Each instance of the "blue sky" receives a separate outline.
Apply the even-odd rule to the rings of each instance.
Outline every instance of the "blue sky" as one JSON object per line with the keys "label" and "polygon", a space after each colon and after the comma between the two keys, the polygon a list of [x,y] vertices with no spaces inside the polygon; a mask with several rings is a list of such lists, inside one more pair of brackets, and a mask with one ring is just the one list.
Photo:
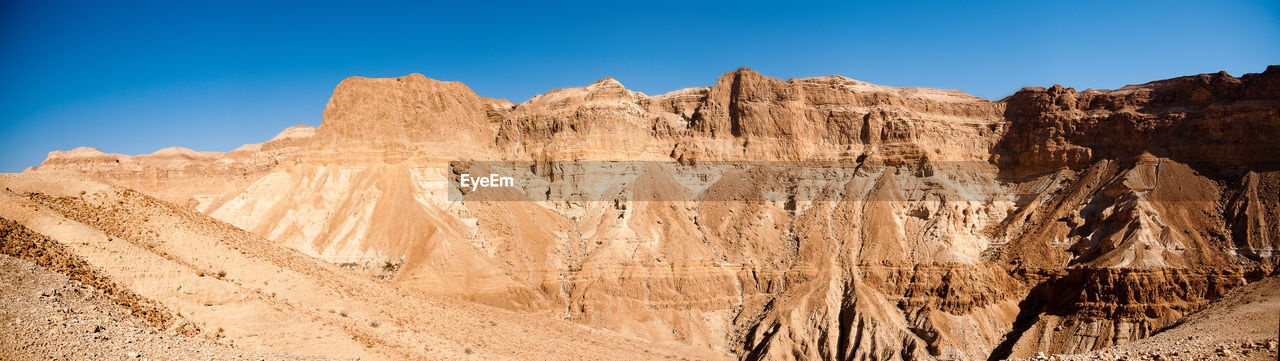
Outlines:
{"label": "blue sky", "polygon": [[583,85],[610,75],[630,88],[652,94],[713,83],[718,75],[745,66],[780,79],[837,74],[884,85],[959,89],[988,99],[999,99],[1024,86],[1064,85],[1079,88],[1111,88],[1163,78],[1224,70],[1236,76],[1280,63],[1280,1],[1136,2],[1055,2],[1051,1],[850,3],[741,2],[488,2],[473,6],[464,1],[404,4],[376,2],[330,3],[319,1],[268,4],[231,1],[191,4],[176,2],[4,1],[0,1],[0,172],[15,172],[39,163],[49,151],[90,145],[108,152],[138,154],[178,145],[200,150],[228,151],[242,144],[265,141],[285,127],[299,124],[320,125],[322,111],[335,85],[347,76],[391,77],[418,72],[437,79],[462,81],[481,95],[519,102],[550,89]]}

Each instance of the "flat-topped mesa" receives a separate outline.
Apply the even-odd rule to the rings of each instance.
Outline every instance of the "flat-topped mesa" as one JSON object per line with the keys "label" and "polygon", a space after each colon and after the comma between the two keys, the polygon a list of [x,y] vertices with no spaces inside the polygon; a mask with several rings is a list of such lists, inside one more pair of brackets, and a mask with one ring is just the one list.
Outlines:
{"label": "flat-topped mesa", "polygon": [[220,152],[202,152],[193,150],[189,148],[176,146],[172,147],[164,148],[150,154],[143,156],[138,156],[147,159],[161,161],[202,161],[215,159],[225,154]]}
{"label": "flat-topped mesa", "polygon": [[224,153],[216,152],[199,152],[183,147],[173,147],[165,148],[149,154],[134,156],[114,153],[108,154],[92,147],[81,147],[68,151],[52,151],[36,170],[69,170],[99,172],[109,172],[138,171],[144,169],[157,169],[178,170],[192,164],[210,162],[220,157]]}
{"label": "flat-topped mesa", "polygon": [[81,146],[69,151],[59,151],[57,150],[49,152],[46,159],[37,167],[60,168],[65,167],[71,170],[80,170],[84,167],[94,163],[119,163],[120,160],[130,158],[129,156],[121,154],[107,154],[95,148],[85,146]]}
{"label": "flat-topped mesa", "polygon": [[418,73],[396,78],[375,78],[351,77],[344,80],[336,87],[324,111],[322,123],[316,132],[316,140],[325,147],[343,144],[354,144],[379,148],[410,149],[421,143],[432,143],[434,148],[447,147],[483,148],[492,147],[498,125],[489,119],[491,111],[508,107],[508,102],[480,97],[462,83],[433,80]]}
{"label": "flat-topped mesa", "polygon": [[1236,78],[1223,72],[1181,77],[1128,86],[1114,90],[1087,90],[1082,92],[1056,85],[1049,88],[1025,88],[1002,101],[1008,104],[1004,115],[1012,127],[997,149],[1002,168],[1011,168],[1024,173],[1043,172],[1063,167],[1082,168],[1099,159],[1113,159],[1133,156],[1145,151],[1192,165],[1207,165],[1209,169],[1231,173],[1242,167],[1276,169],[1274,154],[1280,154],[1280,115],[1274,111],[1280,104],[1280,66],[1270,66],[1263,73],[1249,74]]}

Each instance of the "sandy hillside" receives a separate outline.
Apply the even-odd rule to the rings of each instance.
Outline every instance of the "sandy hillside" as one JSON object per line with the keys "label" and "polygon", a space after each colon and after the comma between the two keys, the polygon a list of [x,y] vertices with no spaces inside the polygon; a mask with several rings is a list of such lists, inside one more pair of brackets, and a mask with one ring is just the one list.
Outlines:
{"label": "sandy hillside", "polygon": [[[304,356],[371,359],[695,359],[708,357],[569,323],[441,298],[426,297],[277,246],[224,223],[128,189],[114,187],[77,174],[0,175],[0,218],[6,219],[5,253],[34,254],[34,260],[65,254],[49,261],[53,268],[73,276],[89,268],[98,286],[112,290],[110,299],[163,330],[162,335],[186,334],[209,340],[211,345],[251,350],[286,351]],[[84,328],[75,317],[48,324],[55,334],[74,334]],[[39,308],[19,311],[24,314],[42,312]],[[90,336],[78,342],[95,343]],[[23,279],[20,285],[39,281]]]}

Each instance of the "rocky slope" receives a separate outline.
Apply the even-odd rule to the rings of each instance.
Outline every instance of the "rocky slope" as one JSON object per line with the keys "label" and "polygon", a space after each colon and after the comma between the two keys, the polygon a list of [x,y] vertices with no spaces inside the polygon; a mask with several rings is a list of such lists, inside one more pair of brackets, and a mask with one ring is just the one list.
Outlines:
{"label": "rocky slope", "polygon": [[279,353],[241,350],[216,344],[202,338],[168,334],[111,302],[109,297],[97,289],[35,264],[0,254],[0,319],[5,321],[0,327],[0,353],[13,360],[96,359],[188,360],[193,359],[224,360],[328,360],[320,357],[306,357]]}
{"label": "rocky slope", "polygon": [[[648,97],[608,78],[580,88],[554,90],[519,104],[481,97],[459,83],[435,81],[417,74],[393,79],[348,78],[336,88],[314,137],[292,137],[286,146],[266,143],[249,157],[273,162],[193,161],[176,174],[201,175],[217,186],[190,186],[184,181],[148,182],[151,166],[123,173],[98,154],[72,162],[59,153],[31,173],[38,178],[49,169],[76,169],[167,199],[194,198],[193,208],[284,246],[417,290],[568,320],[656,342],[682,344],[741,359],[980,359],[1084,352],[1144,338],[1276,268],[1280,213],[1280,171],[1274,162],[1280,144],[1280,66],[1237,78],[1221,73],[1169,79],[1110,91],[1028,87],[1001,101],[987,101],[957,91],[884,87],[837,76],[780,81],[744,68],[724,75],[712,85]],[[462,190],[457,179],[462,172],[509,174],[520,180],[518,189]]]}
{"label": "rocky slope", "polygon": [[[715,358],[683,347],[654,344],[569,323],[437,297],[376,280],[283,248],[222,222],[129,189],[101,183],[80,174],[46,171],[37,174],[0,175],[0,248],[4,254],[28,260],[94,288],[86,293],[103,292],[107,299],[143,322],[167,337],[198,337],[218,346],[257,351],[245,355],[287,353],[303,357],[324,357],[344,359],[660,359]],[[23,333],[6,336],[0,345],[25,357],[27,353],[56,355],[63,351],[25,334],[39,325],[22,323]],[[47,327],[51,341],[108,347],[93,338],[72,339],[81,332],[77,318],[70,315]],[[140,335],[138,347],[153,350],[159,337]],[[24,294],[5,301],[23,302]],[[32,316],[27,323],[45,320]],[[127,326],[111,323],[108,328]]]}
{"label": "rocky slope", "polygon": [[1037,360],[1105,360],[1128,359],[1173,360],[1253,360],[1268,361],[1277,359],[1277,335],[1280,316],[1276,311],[1280,304],[1280,275],[1273,275],[1265,279],[1236,289],[1197,312],[1148,338],[1081,354],[1063,355],[1038,355],[1030,359]]}

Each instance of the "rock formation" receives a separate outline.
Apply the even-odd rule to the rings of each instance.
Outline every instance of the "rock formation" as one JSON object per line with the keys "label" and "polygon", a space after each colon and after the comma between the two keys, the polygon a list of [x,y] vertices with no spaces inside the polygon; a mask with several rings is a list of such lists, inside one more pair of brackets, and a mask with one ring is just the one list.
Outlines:
{"label": "rock formation", "polygon": [[[1150,336],[1234,289],[1274,272],[1280,243],[1280,65],[1236,78],[1223,73],[1176,78],[1110,90],[1029,87],[997,102],[947,90],[884,87],[837,76],[781,80],[743,69],[723,75],[713,85],[652,96],[628,90],[611,77],[577,88],[553,90],[520,104],[480,97],[460,83],[436,81],[417,74],[393,79],[348,78],[336,87],[319,128],[292,128],[269,142],[220,155],[172,149],[145,156],[108,155],[86,148],[52,154],[34,173],[75,169],[192,208],[287,247],[427,294],[442,295],[575,322],[659,343],[684,345],[743,360],[787,359],[966,360],[1086,352]],[[523,190],[464,190],[457,184],[459,172],[518,174]]]}

